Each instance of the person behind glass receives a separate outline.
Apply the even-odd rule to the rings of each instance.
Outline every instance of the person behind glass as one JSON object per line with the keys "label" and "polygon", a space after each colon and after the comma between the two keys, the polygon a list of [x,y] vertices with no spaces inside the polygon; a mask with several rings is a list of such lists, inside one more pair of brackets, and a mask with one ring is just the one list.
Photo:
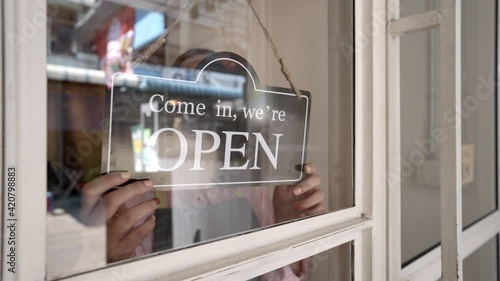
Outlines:
{"label": "person behind glass", "polygon": [[[156,222],[154,214],[160,203],[160,199],[154,197],[153,182],[149,180],[138,181],[122,186],[130,180],[131,175],[127,172],[116,172],[101,176],[86,184],[83,189],[81,217],[84,222],[91,224],[106,223],[107,229],[107,258],[109,263],[143,255],[152,252],[151,242]],[[323,191],[319,187],[322,179],[317,175],[315,165],[308,163],[303,168],[306,177],[299,183],[292,185],[279,185],[275,187],[272,195],[264,188],[245,188],[243,192],[245,197],[249,200],[254,210],[260,226],[267,226],[325,212]],[[308,272],[307,260],[303,260],[264,275],[265,280],[305,280]],[[194,49],[186,52],[177,59],[173,66],[178,67],[192,69],[204,58],[214,52],[204,49]],[[236,198],[231,189],[226,188],[219,191],[216,198],[212,198],[208,204],[216,204]],[[191,191],[177,191],[185,194]],[[111,192],[117,186],[122,187]]]}

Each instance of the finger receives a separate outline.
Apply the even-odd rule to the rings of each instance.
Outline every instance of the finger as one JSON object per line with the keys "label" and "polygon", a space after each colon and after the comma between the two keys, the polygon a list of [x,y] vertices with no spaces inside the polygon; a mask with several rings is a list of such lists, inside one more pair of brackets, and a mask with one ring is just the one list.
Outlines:
{"label": "finger", "polygon": [[308,197],[294,204],[294,206],[295,210],[300,211],[305,210],[312,207],[317,205],[323,202],[324,198],[324,193],[319,189],[315,189]]}
{"label": "finger", "polygon": [[155,220],[154,216],[150,216],[145,222],[134,229],[129,233],[133,236],[128,235],[123,239],[119,242],[114,245],[110,248],[108,248],[108,258],[109,262],[113,262],[122,260],[127,259],[133,256],[135,250],[142,242],[153,230],[155,226]]}
{"label": "finger", "polygon": [[[128,208],[127,209],[126,205],[121,205],[116,212],[112,215],[110,219],[106,219],[105,221],[104,215],[105,211],[103,210],[102,213],[103,218],[102,221],[104,221],[107,223],[109,223],[109,221],[117,218],[122,215],[126,212]],[[96,209],[94,209],[93,213],[97,213],[96,212],[97,207]],[[103,206],[103,204],[99,204],[98,206]],[[105,208],[100,208],[102,209],[104,209]]]}
{"label": "finger", "polygon": [[121,205],[115,213],[115,216],[119,216],[126,212],[127,208],[128,209],[125,205]]}
{"label": "finger", "polygon": [[311,163],[308,163],[304,165],[304,171],[306,175],[311,175],[315,173],[316,171],[316,167],[315,165]]}
{"label": "finger", "polygon": [[154,215],[152,215],[143,223],[135,228],[131,231],[117,244],[117,248],[122,248],[127,249],[125,254],[130,253],[135,250],[136,247],[140,245],[149,234],[154,230],[156,223],[156,219]]}
{"label": "finger", "polygon": [[87,216],[96,205],[100,201],[101,195],[110,189],[124,183],[131,177],[130,173],[126,172],[121,172],[119,173],[113,173],[98,177],[85,185],[82,191],[83,196],[82,201],[82,210]]}
{"label": "finger", "polygon": [[309,216],[314,215],[321,214],[325,212],[325,205],[322,203],[320,203],[310,208],[303,211],[302,210],[301,217],[305,216]]}
{"label": "finger", "polygon": [[157,198],[139,204],[129,209],[122,215],[118,217],[108,224],[108,231],[109,235],[108,239],[115,240],[120,239],[136,224],[141,220],[148,216],[152,214],[160,204],[160,200]]}
{"label": "finger", "polygon": [[114,214],[118,211],[119,207],[123,205],[128,201],[141,195],[153,189],[153,182],[149,180],[144,181],[140,181],[132,183],[106,195],[103,199],[103,203],[105,207],[106,213],[106,221],[113,217]]}
{"label": "finger", "polygon": [[294,185],[277,185],[279,186],[275,186],[274,193],[275,194],[280,194],[282,196],[288,196],[289,193],[293,193],[293,189]]}
{"label": "finger", "polygon": [[303,181],[296,185],[293,191],[296,196],[300,195],[314,188],[319,186],[321,183],[321,179],[318,175],[314,174],[313,175],[307,176]]}

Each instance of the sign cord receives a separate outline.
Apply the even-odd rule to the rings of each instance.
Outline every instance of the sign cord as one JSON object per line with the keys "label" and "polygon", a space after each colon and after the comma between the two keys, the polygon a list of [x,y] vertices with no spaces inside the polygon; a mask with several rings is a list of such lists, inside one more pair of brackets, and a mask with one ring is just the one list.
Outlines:
{"label": "sign cord", "polygon": [[[302,97],[300,90],[296,87],[294,83],[290,72],[286,67],[283,59],[280,55],[278,50],[270,34],[265,26],[262,21],[252,0],[246,0],[256,18],[273,52],[281,67],[281,71],[284,76],[289,83],[294,92],[299,99]],[[138,64],[146,60],[163,45],[166,41],[166,37],[168,34],[179,21],[185,12],[193,7],[199,0],[191,0],[180,12],[178,17],[174,21],[153,44],[152,44],[142,53],[139,56],[132,64],[128,70],[132,69]]]}
{"label": "sign cord", "polygon": [[255,16],[258,22],[261,27],[264,34],[273,52],[281,67],[281,71],[284,76],[299,99],[302,97],[300,91],[295,85],[291,76],[290,72],[285,66],[283,58],[281,57],[277,48],[270,34],[259,16],[252,0],[247,0],[247,1]]}
{"label": "sign cord", "polygon": [[199,0],[191,0],[180,12],[178,16],[170,26],[163,32],[161,36],[142,53],[139,56],[133,63],[129,69],[128,70],[132,69],[138,64],[146,60],[154,53],[166,42],[166,38],[169,32],[173,29],[180,20],[182,16],[185,12],[193,7],[198,1]]}

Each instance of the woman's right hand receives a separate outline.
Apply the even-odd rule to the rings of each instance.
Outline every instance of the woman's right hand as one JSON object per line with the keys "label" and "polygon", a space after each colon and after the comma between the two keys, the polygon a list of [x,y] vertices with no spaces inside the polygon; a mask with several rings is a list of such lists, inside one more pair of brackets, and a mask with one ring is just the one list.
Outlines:
{"label": "woman's right hand", "polygon": [[[121,185],[130,179],[130,173],[124,172],[116,172],[101,176],[86,184],[83,189],[83,196],[81,214],[82,221],[89,225],[101,225],[105,223],[107,228],[107,256],[108,262],[113,262],[123,260],[132,257],[135,253],[135,249],[153,230],[155,226],[155,221],[154,212],[157,208],[160,202],[158,198],[145,201],[129,208],[126,207],[126,202],[152,191],[153,185],[151,180],[139,181],[129,184],[107,194],[105,194],[108,190]],[[137,223],[145,219],[143,223],[136,226]]]}

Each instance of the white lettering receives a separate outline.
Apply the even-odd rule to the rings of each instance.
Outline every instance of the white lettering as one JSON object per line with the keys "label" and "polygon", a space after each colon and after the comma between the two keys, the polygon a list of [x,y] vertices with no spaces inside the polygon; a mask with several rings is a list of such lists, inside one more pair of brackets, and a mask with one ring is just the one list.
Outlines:
{"label": "white lettering", "polygon": [[163,96],[158,94],[154,95],[150,98],[149,105],[152,111],[157,113],[162,111],[163,110],[163,106],[162,108],[157,110],[154,106],[154,102],[152,101],[156,98],[154,97],[160,97],[162,102],[163,100]]}
{"label": "white lettering", "polygon": [[224,166],[219,170],[242,170],[247,169],[249,160],[242,166],[236,167],[231,167],[230,165],[230,161],[232,152],[240,152],[244,157],[245,155],[245,148],[246,144],[245,144],[240,148],[232,148],[232,143],[233,135],[237,135],[244,136],[248,142],[249,133],[245,132],[233,132],[223,131],[223,132],[226,136],[226,144],[225,149]]}
{"label": "white lettering", "polygon": [[[250,132],[243,132],[223,131],[225,138],[224,158],[223,165],[219,170],[244,170],[248,169],[253,170],[260,170],[259,161],[259,149],[261,148],[275,169],[277,170],[280,139],[284,134],[273,134],[276,140],[273,153],[269,145],[261,133],[252,133],[255,138],[255,144],[254,161],[253,166],[249,168],[249,164],[250,160],[246,160],[246,162],[240,166],[232,166],[231,160],[234,153],[240,153],[244,158],[246,154],[246,144],[249,140],[250,136]],[[206,130],[192,130],[195,134],[193,159],[194,165],[188,170],[195,171],[204,171],[202,159],[203,154],[215,153],[219,149],[221,142],[221,136],[212,131]],[[164,128],[155,132],[149,139],[149,145],[156,146],[158,138],[162,133],[173,133],[179,138],[179,156],[175,164],[171,167],[161,167],[159,163],[157,169],[159,171],[170,172],[179,169],[186,161],[188,154],[188,141],[181,131],[173,128]],[[234,136],[244,137],[243,144],[239,147],[234,147],[233,140]],[[208,141],[207,135],[211,136],[213,140],[209,148],[203,148],[203,143]]]}
{"label": "white lettering", "polygon": [[179,131],[173,128],[164,128],[157,131],[151,136],[149,140],[150,144],[156,146],[157,139],[161,133],[168,132],[173,132],[178,136],[180,143],[180,154],[178,159],[176,163],[173,167],[169,168],[162,168],[158,163],[158,170],[168,172],[173,171],[177,169],[182,166],[186,159],[188,150],[188,146],[187,141],[183,134]]}
{"label": "white lettering", "polygon": [[[175,101],[171,100],[170,100],[166,102],[165,105],[165,110],[167,113],[171,113],[175,112],[176,106]],[[173,108],[169,111],[168,107],[169,103],[172,107]]]}
{"label": "white lettering", "polygon": [[265,153],[275,169],[277,169],[277,165],[279,148],[279,140],[282,135],[283,137],[283,134],[273,134],[276,138],[275,155],[273,155],[268,145],[263,137],[261,133],[254,133],[252,134],[256,136],[255,157],[254,161],[254,165],[251,169],[261,169],[261,168],[257,166],[258,158],[259,144],[261,145]]}
{"label": "white lettering", "polygon": [[253,118],[253,114],[255,113],[255,108],[248,109],[244,107],[242,108],[244,113],[245,119],[249,118],[247,117]]}
{"label": "white lettering", "polygon": [[[201,154],[204,153],[211,153],[215,151],[219,148],[220,144],[220,136],[215,133],[211,131],[205,130],[192,130],[194,131],[196,135],[194,155],[194,163],[193,168],[189,169],[192,170],[205,170],[205,169],[201,167]],[[202,150],[202,144],[203,134],[208,134],[212,136],[214,141],[212,147],[206,150]]]}

